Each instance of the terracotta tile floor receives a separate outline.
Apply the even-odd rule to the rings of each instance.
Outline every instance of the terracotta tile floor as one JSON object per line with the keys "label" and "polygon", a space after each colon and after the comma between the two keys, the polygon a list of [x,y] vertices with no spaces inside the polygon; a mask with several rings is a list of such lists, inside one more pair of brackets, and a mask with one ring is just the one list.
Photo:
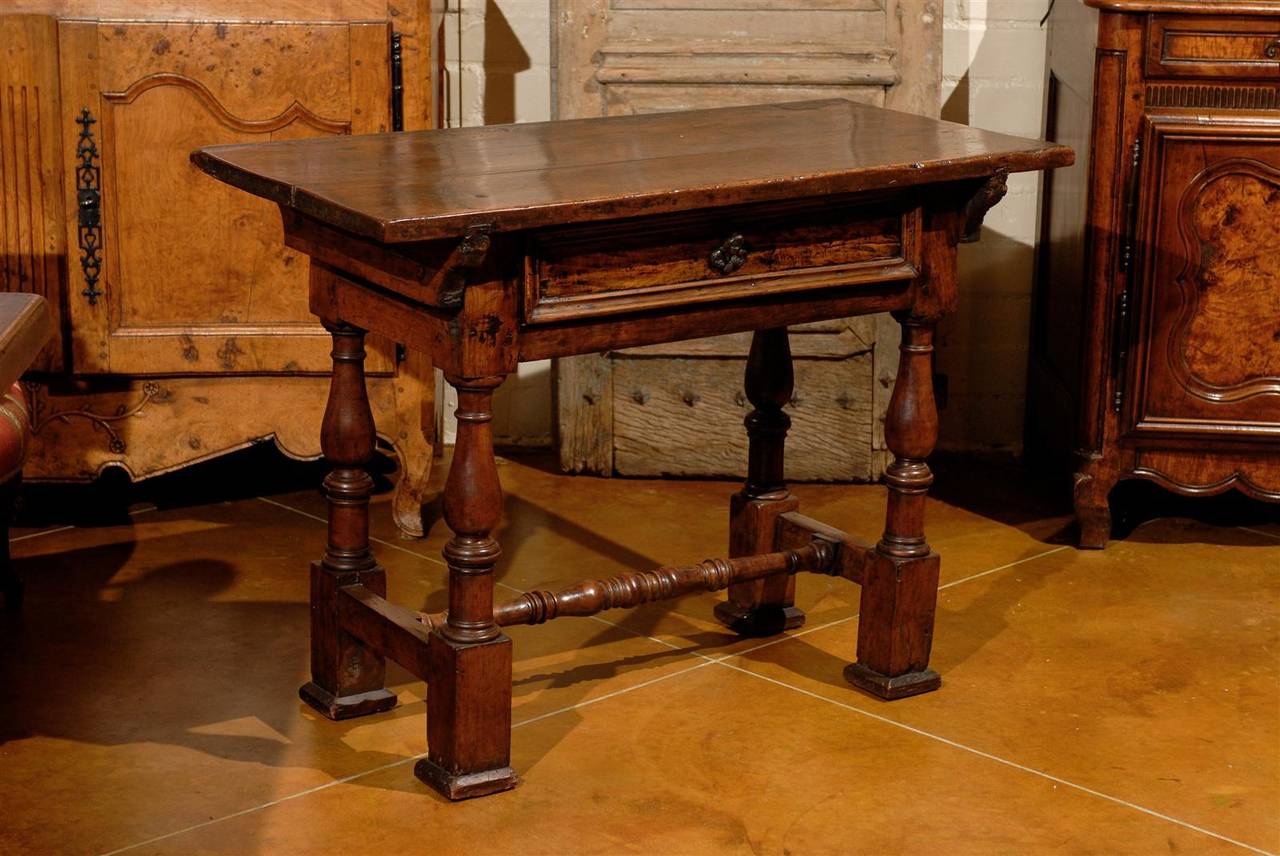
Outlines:
{"label": "terracotta tile floor", "polygon": [[[717,595],[515,630],[513,764],[524,780],[515,792],[451,805],[412,778],[412,760],[425,750],[423,685],[393,666],[389,679],[402,702],[394,712],[338,724],[320,718],[295,698],[307,671],[307,561],[322,552],[324,506],[310,485],[320,470],[298,464],[264,497],[242,496],[253,462],[111,493],[36,489],[12,547],[30,589],[24,611],[0,617],[0,853],[341,853],[522,854],[1179,853],[1280,851],[1280,528],[1270,510],[1249,506],[1243,527],[1173,516],[1150,520],[1100,554],[1068,547],[1066,516],[1006,470],[968,463],[943,468],[929,511],[930,539],[944,558],[934,663],[945,679],[941,692],[888,704],[854,692],[840,677],[856,639],[857,588],[840,580],[803,576],[798,599],[810,618],[805,629],[771,640],[736,640],[710,617]],[[508,494],[500,585],[513,590],[721,554],[729,483],[624,481],[560,477],[540,458],[520,458],[500,467]],[[397,538],[382,494],[373,521],[393,600],[434,611],[443,605],[442,523],[421,543]],[[798,486],[805,512],[872,540],[883,522],[883,487]],[[133,499],[133,513],[102,513]]]}

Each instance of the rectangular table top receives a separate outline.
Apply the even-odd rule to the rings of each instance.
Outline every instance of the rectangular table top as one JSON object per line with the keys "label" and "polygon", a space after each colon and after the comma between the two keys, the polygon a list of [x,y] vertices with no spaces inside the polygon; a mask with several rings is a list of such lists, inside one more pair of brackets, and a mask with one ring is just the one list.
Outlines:
{"label": "rectangular table top", "polygon": [[836,99],[757,106],[416,132],[322,138],[208,147],[192,153],[193,163],[216,178],[347,231],[386,243],[459,236],[472,227],[489,226],[498,231],[774,200],[874,190],[988,176],[1000,169],[1019,172],[1069,165],[1074,158],[1070,148]]}

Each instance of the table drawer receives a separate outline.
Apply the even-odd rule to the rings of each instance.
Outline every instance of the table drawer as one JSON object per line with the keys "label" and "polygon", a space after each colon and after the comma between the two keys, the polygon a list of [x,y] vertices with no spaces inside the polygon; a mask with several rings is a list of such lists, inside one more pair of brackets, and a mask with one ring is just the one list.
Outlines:
{"label": "table drawer", "polygon": [[917,216],[914,210],[871,207],[865,198],[855,201],[761,205],[719,209],[675,217],[641,218],[542,231],[531,235],[526,256],[524,314],[526,323],[546,323],[829,287],[910,279],[916,275]]}
{"label": "table drawer", "polygon": [[1146,70],[1150,77],[1227,77],[1280,80],[1280,20],[1273,18],[1234,18],[1199,16],[1153,16],[1149,24]]}

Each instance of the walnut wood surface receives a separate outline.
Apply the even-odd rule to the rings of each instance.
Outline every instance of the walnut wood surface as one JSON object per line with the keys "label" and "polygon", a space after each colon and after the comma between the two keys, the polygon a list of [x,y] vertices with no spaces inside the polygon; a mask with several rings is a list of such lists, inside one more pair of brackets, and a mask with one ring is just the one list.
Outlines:
{"label": "walnut wood surface", "polygon": [[[747,555],[739,558],[705,560],[693,565],[665,567],[647,571],[631,572],[608,578],[583,580],[557,592],[539,590],[526,592],[516,598],[494,608],[494,620],[497,625],[540,624],[558,617],[589,617],[611,609],[630,608],[695,592],[717,591],[736,584],[768,578],[790,579],[799,572],[827,573],[838,551],[835,544],[822,539],[811,539],[808,543],[783,551]],[[448,622],[448,612],[417,615],[423,628],[444,630]]]}
{"label": "walnut wood surface", "polygon": [[[1067,149],[970,132],[942,123],[830,101],[763,108],[443,132],[412,138],[222,149],[227,158],[274,161],[278,173],[316,178],[308,189],[259,180],[204,151],[194,158],[218,176],[269,195],[284,189],[289,243],[313,253],[311,308],[334,334],[334,382],[324,431],[326,455],[336,467],[325,483],[330,497],[330,550],[313,572],[313,705],[332,711],[343,700],[327,667],[334,651],[346,652],[353,666],[342,680],[379,675],[380,656],[393,655],[427,676],[428,756],[415,766],[417,776],[453,800],[510,788],[511,644],[501,625],[630,606],[691,591],[732,587],[717,615],[742,635],[774,634],[804,621],[794,604],[794,576],[798,569],[840,573],[863,584],[856,663],[845,672],[852,684],[884,699],[935,690],[941,678],[928,668],[939,565],[924,536],[925,492],[933,478],[926,463],[938,433],[930,370],[934,326],[956,306],[957,243],[1001,197],[1008,171],[1071,161]],[[526,358],[729,333],[754,329],[744,385],[750,402],[747,482],[730,505],[731,558],[581,582],[557,593],[532,592],[494,610],[494,568],[502,550],[493,536],[504,506],[490,427],[494,389]],[[872,549],[833,529],[815,533],[808,544],[781,543],[807,527],[793,519],[784,536],[779,520],[799,508],[784,482],[784,443],[794,379],[786,324],[892,310],[905,331],[886,435],[892,453],[884,538]],[[452,535],[442,551],[449,570],[448,613],[426,619],[427,638],[383,598],[385,580],[367,552],[367,482],[356,471],[371,448],[373,428],[363,390],[361,341],[366,329],[430,354],[458,394],[458,437],[442,504]],[[615,311],[539,319],[531,310],[557,288],[559,296],[618,301]],[[633,292],[691,281],[692,260],[713,268],[698,299]],[[797,212],[772,232],[743,229],[720,238],[720,226],[749,223],[768,206]],[[364,207],[307,209],[315,188],[333,180]],[[748,131],[757,139],[811,141],[769,153],[742,147]],[[531,272],[539,255],[560,260],[554,284]],[[852,282],[845,269],[869,259],[879,265]],[[536,243],[553,228],[559,256]],[[693,165],[710,174],[711,183],[688,183]],[[684,231],[707,238],[705,246],[679,240]],[[345,700],[349,710],[368,703],[366,695]],[[628,244],[628,224],[647,236]],[[803,292],[786,280],[808,276]],[[379,219],[390,210],[408,219]]]}
{"label": "walnut wood surface", "polygon": [[1056,167],[1072,162],[1070,149],[838,100],[772,105],[388,135],[203,148],[192,154],[193,162],[217,178],[351,232],[389,243],[462,234],[469,227],[484,224],[502,230],[867,190],[987,176],[1000,167],[1015,172]]}
{"label": "walnut wood surface", "polygon": [[[778,549],[776,528],[779,515],[798,509],[799,502],[787,490],[785,475],[785,442],[792,421],[783,408],[792,398],[795,378],[788,332],[785,327],[771,327],[754,332],[744,372],[744,391],[753,408],[744,419],[748,442],[746,479],[741,491],[730,500],[730,555],[736,558]],[[806,615],[795,606],[795,577],[774,577],[753,581],[743,581],[730,586],[726,602],[716,605],[716,618],[743,636],[763,636],[802,626]]]}
{"label": "walnut wood surface", "polygon": [[[714,220],[698,212],[684,217],[668,215],[534,233],[530,240],[525,315],[530,322],[599,316],[632,311],[643,304],[706,302],[750,295],[766,283],[772,292],[846,283],[883,281],[889,271],[910,279],[917,273],[908,261],[915,235],[915,213],[888,211],[863,199],[825,199],[819,204],[775,204],[736,206],[722,210]],[[739,247],[736,267],[727,271],[716,268],[711,258],[729,240]],[[630,274],[620,283],[619,271]]]}
{"label": "walnut wood surface", "polygon": [[329,395],[321,428],[321,443],[325,458],[332,468],[323,483],[328,509],[328,535],[323,558],[311,566],[311,680],[298,691],[302,699],[332,719],[342,719],[388,709],[396,704],[396,696],[385,687],[385,658],[362,642],[341,621],[340,590],[345,586],[360,585],[379,597],[386,593],[386,573],[375,561],[369,545],[368,503],[374,484],[367,470],[375,446],[375,430],[364,377],[365,331],[342,323],[330,323],[333,367]]}
{"label": "walnut wood surface", "polygon": [[1088,168],[1058,172],[1046,184],[1042,265],[1036,297],[1027,448],[1074,475],[1073,494],[1083,547],[1103,547],[1111,535],[1110,491],[1121,479],[1142,478],[1191,497],[1236,489],[1259,500],[1280,501],[1280,349],[1280,254],[1275,223],[1280,192],[1280,123],[1274,108],[1280,95],[1280,2],[1093,2],[1101,14],[1059,1],[1050,20],[1050,130],[1063,142],[1089,142]]}
{"label": "walnut wood surface", "polygon": [[1222,77],[1280,82],[1280,18],[1187,15],[1154,17],[1149,25],[1145,69],[1147,75],[1154,78],[1167,76],[1212,78]]}
{"label": "walnut wood surface", "polygon": [[[35,415],[27,480],[89,481],[111,467],[144,479],[269,439],[294,458],[318,458],[317,412],[324,404],[330,338],[307,311],[307,259],[279,243],[279,207],[220,185],[189,164],[195,145],[391,130],[391,32],[399,33],[405,127],[433,127],[433,50],[440,5],[424,0],[5,0],[0,15],[0,290],[41,293],[54,313],[55,336],[35,363],[28,391]],[[394,342],[373,340],[367,362],[380,436],[392,444],[408,477],[398,481],[396,520],[407,533],[422,535],[420,507],[434,439],[433,371],[419,353],[397,362]],[[88,109],[100,183],[100,295],[90,304],[79,244],[77,174],[81,111]]]}

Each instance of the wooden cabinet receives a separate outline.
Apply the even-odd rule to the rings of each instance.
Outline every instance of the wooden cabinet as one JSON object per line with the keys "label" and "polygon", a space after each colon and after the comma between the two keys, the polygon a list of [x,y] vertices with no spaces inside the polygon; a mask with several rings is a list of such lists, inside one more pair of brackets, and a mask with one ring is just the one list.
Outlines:
{"label": "wooden cabinet", "polygon": [[[318,422],[328,382],[330,338],[307,309],[307,257],[281,246],[281,218],[275,206],[232,190],[192,168],[187,156],[202,145],[421,128],[434,125],[430,67],[433,10],[426,2],[263,0],[174,4],[50,1],[8,3],[0,25],[0,185],[3,189],[0,288],[43,293],[57,309],[60,336],[44,353],[31,380],[36,416],[29,479],[90,479],[107,466],[124,466],[135,477],[154,475],[270,437],[294,457],[319,456]],[[428,361],[384,341],[370,340],[368,365],[379,429],[409,474],[395,504],[402,528],[419,531],[415,496],[431,460],[434,386]]]}
{"label": "wooden cabinet", "polygon": [[1051,25],[1049,130],[1062,142],[1088,143],[1089,158],[1048,180],[1044,212],[1045,242],[1037,294],[1028,444],[1046,454],[1075,449],[1075,499],[1083,546],[1103,547],[1111,531],[1107,497],[1119,479],[1144,478],[1185,495],[1206,495],[1236,489],[1261,500],[1280,501],[1280,2],[1088,0],[1097,12],[1074,1],[1057,3]]}

